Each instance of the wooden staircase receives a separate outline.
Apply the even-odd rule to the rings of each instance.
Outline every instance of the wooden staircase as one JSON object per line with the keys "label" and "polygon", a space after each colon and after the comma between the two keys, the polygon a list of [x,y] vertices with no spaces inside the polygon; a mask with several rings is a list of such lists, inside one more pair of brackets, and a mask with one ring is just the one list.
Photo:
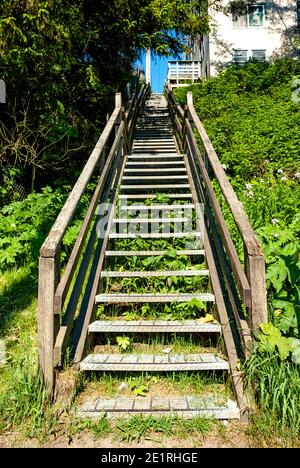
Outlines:
{"label": "wooden staircase", "polygon": [[[184,110],[177,105],[172,94],[147,96],[147,89],[143,86],[138,95],[134,96],[127,111],[121,107],[119,96],[116,109],[109,122],[106,138],[99,141],[97,154],[85,171],[91,177],[109,136],[115,133],[115,140],[102,165],[102,171],[96,191],[69,260],[61,278],[59,272],[60,243],[79,201],[78,190],[83,193],[89,179],[83,173],[41,251],[40,266],[39,327],[40,363],[43,376],[51,391],[54,387],[53,369],[60,367],[69,343],[75,363],[83,373],[97,373],[100,379],[103,373],[190,373],[194,372],[215,373],[223,378],[225,373],[232,385],[234,397],[229,399],[222,396],[189,394],[172,396],[166,395],[141,397],[89,398],[78,407],[78,414],[85,417],[97,417],[105,412],[109,418],[132,414],[166,415],[171,413],[184,417],[202,416],[228,419],[244,417],[247,409],[238,360],[251,352],[252,335],[251,330],[264,320],[264,272],[261,261],[255,263],[255,273],[252,266],[253,258],[261,259],[262,255],[258,242],[244,214],[244,227],[247,231],[248,238],[241,233],[248,254],[246,273],[242,268],[208,176],[210,158],[207,151],[203,161],[190,122],[198,123],[192,105]],[[121,334],[142,340],[146,337],[171,336],[195,336],[210,346],[196,353],[185,352],[175,353],[171,349],[166,352],[98,352],[99,344],[109,337],[113,340]],[[180,320],[166,320],[159,316],[160,308],[167,304],[192,303],[196,304],[196,315]],[[166,291],[166,286],[173,283],[175,279],[179,284],[182,279],[206,280],[204,289],[186,292]],[[156,268],[162,258],[167,265],[170,252],[173,260],[187,258],[187,267],[183,269]],[[115,287],[126,278],[143,285],[142,292],[132,291],[125,293]],[[140,312],[143,304],[148,304],[157,309],[158,318],[146,319]],[[256,302],[252,299],[251,281],[261,296],[259,318],[255,315]],[[123,313],[130,306],[138,318],[125,321]],[[155,257],[159,261],[147,270],[139,266]],[[162,280],[163,292],[158,289],[153,290],[151,280]],[[98,214],[96,210],[99,201],[105,205]],[[240,216],[240,208],[234,208],[233,215]],[[249,245],[255,246],[255,255],[250,254]]]}
{"label": "wooden staircase", "polygon": [[[194,243],[196,247],[187,254],[194,257],[195,262],[203,263],[206,251],[198,248],[203,246],[203,234],[200,230],[200,223],[194,223],[196,229],[192,231],[192,219],[196,217],[195,205],[197,201],[193,197],[184,155],[179,152],[173,135],[172,126],[166,99],[161,95],[153,95],[148,101],[142,116],[137,125],[131,154],[127,156],[120,184],[120,198],[117,210],[120,218],[114,218],[109,236],[111,245],[118,239],[126,240],[140,238],[148,240],[157,239],[165,239],[172,249],[173,241],[180,240]],[[209,372],[214,371],[229,372],[228,361],[216,351],[196,354],[137,354],[123,353],[105,354],[91,353],[80,362],[80,371],[91,372],[164,372]],[[166,395],[159,398],[159,405],[154,398],[147,398],[141,407],[141,397],[108,399],[104,403],[98,398],[87,401],[79,408],[79,415],[95,417],[105,411],[110,417],[136,413],[159,414],[170,412],[184,416],[200,415],[219,418],[239,418],[239,410],[237,405],[218,400],[218,398],[199,398],[199,395],[187,395],[171,399]],[[163,320],[147,320],[123,321],[121,315],[110,321],[93,321],[89,327],[90,334],[101,335],[106,334],[113,335],[124,334],[141,336],[163,334],[215,335],[220,336],[222,327],[217,322],[209,323],[202,323],[198,320],[169,321]],[[211,304],[215,302],[214,294],[209,290],[205,292],[162,294],[159,290],[148,294],[100,293],[95,298],[96,304],[114,305],[119,303],[124,307],[134,303],[138,311],[141,304],[159,304],[188,302],[194,299]],[[118,250],[109,250],[109,257],[106,261],[106,269],[101,272],[101,279],[138,278],[172,278],[210,276],[209,269],[192,269],[180,271],[133,271],[126,268],[126,252]],[[140,204],[141,200],[151,200],[157,193],[162,193],[172,197],[169,204],[160,204],[155,201],[150,205]],[[115,255],[123,258],[122,270],[112,270],[109,261]],[[146,258],[165,254],[151,249],[148,253],[137,251],[131,253]],[[132,203],[128,206],[123,196],[127,196]],[[184,223],[189,224],[189,231],[183,231]],[[189,217],[183,216],[186,211]],[[185,204],[188,199],[191,203]]]}

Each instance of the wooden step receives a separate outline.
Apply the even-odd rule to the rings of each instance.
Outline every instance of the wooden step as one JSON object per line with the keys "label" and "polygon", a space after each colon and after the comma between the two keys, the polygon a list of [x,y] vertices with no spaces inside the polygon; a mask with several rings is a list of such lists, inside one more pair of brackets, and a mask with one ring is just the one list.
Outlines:
{"label": "wooden step", "polygon": [[167,233],[161,232],[163,233],[145,233],[141,232],[131,233],[117,233],[111,232],[109,235],[109,239],[135,239],[139,238],[146,239],[185,239],[189,240],[202,237],[200,233],[193,233],[189,234],[182,232],[175,233],[173,232]]}
{"label": "wooden step", "polygon": [[170,372],[201,371],[210,371],[219,370],[228,371],[229,367],[228,362],[224,359],[213,353],[200,353],[198,354],[159,354],[155,355],[151,354],[140,355],[134,354],[92,354],[87,356],[80,364],[80,371],[94,371],[133,372]]}
{"label": "wooden step", "polygon": [[209,395],[202,396],[196,395],[190,395],[188,396],[144,397],[108,399],[101,397],[92,397],[88,399],[80,406],[76,412],[77,416],[83,418],[93,418],[91,419],[103,418],[104,413],[108,419],[117,419],[137,415],[160,417],[169,415],[187,419],[191,419],[195,417],[216,420],[225,420],[240,419],[240,411],[235,401],[229,400],[221,396]]}
{"label": "wooden step", "polygon": [[105,271],[101,272],[101,278],[123,278],[132,277],[139,278],[162,277],[187,277],[208,276],[210,271],[205,269],[201,270],[181,270],[159,271],[161,270],[153,271]]}
{"label": "wooden step", "polygon": [[100,304],[119,304],[146,303],[163,303],[184,302],[188,302],[194,299],[199,300],[203,302],[214,302],[215,298],[213,294],[209,293],[189,294],[160,294],[100,294],[95,297],[95,302]]}
{"label": "wooden step", "polygon": [[96,321],[89,325],[89,333],[204,333],[202,334],[211,333],[221,333],[221,325],[215,322],[209,323],[202,323],[197,320],[171,321],[153,320],[131,321],[116,320],[114,321]]}
{"label": "wooden step", "polygon": [[[142,257],[155,256],[163,256],[167,254],[169,252],[164,250],[158,251],[121,251],[116,250],[112,251],[106,251],[105,254],[108,257],[117,257],[138,256]],[[177,250],[176,253],[177,255],[192,256],[204,256],[206,251],[202,250],[198,250],[194,249],[196,250]]]}

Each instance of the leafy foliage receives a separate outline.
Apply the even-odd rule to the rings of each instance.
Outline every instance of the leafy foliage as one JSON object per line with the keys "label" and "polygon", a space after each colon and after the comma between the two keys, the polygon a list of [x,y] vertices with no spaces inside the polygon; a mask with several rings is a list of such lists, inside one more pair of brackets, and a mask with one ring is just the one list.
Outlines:
{"label": "leafy foliage", "polygon": [[[151,47],[159,54],[168,54],[170,50],[176,53],[183,49],[182,33],[195,33],[208,30],[206,0],[195,0],[188,2],[181,0],[117,0],[92,2],[88,0],[42,0],[26,1],[3,0],[0,6],[0,66],[3,79],[7,82],[8,104],[0,110],[0,137],[3,142],[0,152],[0,161],[3,168],[16,165],[22,169],[25,182],[30,189],[43,187],[58,176],[74,178],[74,170],[81,167],[106,120],[106,116],[113,104],[112,93],[123,88],[131,78],[133,65],[144,47]],[[171,30],[176,31],[175,37]]]}
{"label": "leafy foliage", "polygon": [[116,339],[118,345],[121,350],[122,351],[124,352],[130,349],[131,345],[131,341],[130,337],[126,336],[117,336]]}
{"label": "leafy foliage", "polygon": [[[250,220],[262,242],[266,259],[268,298],[271,323],[263,325],[257,337],[257,345],[251,357],[244,363],[245,378],[249,386],[254,387],[257,401],[262,411],[259,417],[265,434],[271,427],[276,434],[284,438],[290,437],[298,439],[300,428],[299,386],[300,328],[300,256],[299,229],[300,187],[299,158],[300,137],[298,129],[300,122],[300,107],[291,100],[291,85],[294,78],[300,74],[300,62],[292,60],[279,60],[272,64],[251,62],[244,66],[231,66],[217,77],[190,88],[193,92],[196,109],[204,124],[229,178],[243,205]],[[243,246],[230,212],[215,180],[214,187],[231,233],[241,258],[243,258]],[[176,96],[182,104],[185,100],[186,89],[179,89]]]}
{"label": "leafy foliage", "polygon": [[[66,186],[61,189],[54,190],[49,187],[45,187],[40,193],[32,193],[23,200],[14,202],[2,208],[0,212],[0,269],[4,270],[11,267],[29,264],[36,268],[39,251],[67,197],[69,187]],[[90,192],[94,186],[92,182],[81,201],[77,210],[75,218],[65,234],[62,245],[62,253],[61,257],[63,261],[70,252],[81,226],[82,221],[90,196]]]}
{"label": "leafy foliage", "polygon": [[[231,66],[217,77],[190,88],[193,92],[196,110],[202,119],[233,186],[262,242],[264,249],[267,267],[267,280],[269,303],[272,320],[286,336],[300,337],[300,294],[299,233],[300,186],[299,159],[300,136],[298,130],[300,122],[300,107],[291,100],[291,85],[293,80],[300,72],[300,62],[283,58],[272,63],[249,62],[245,67]],[[214,184],[220,203],[239,253],[243,255],[242,244],[229,210],[216,183]],[[185,100],[186,89],[179,89],[176,96],[182,104]]]}

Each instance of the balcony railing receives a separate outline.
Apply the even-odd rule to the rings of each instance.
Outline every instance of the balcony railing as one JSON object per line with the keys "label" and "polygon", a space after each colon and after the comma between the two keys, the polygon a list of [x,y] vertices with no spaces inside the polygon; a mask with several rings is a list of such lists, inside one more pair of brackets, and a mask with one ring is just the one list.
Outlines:
{"label": "balcony railing", "polygon": [[201,61],[169,61],[168,64],[168,83],[173,87],[182,85],[188,81],[194,82],[201,78]]}

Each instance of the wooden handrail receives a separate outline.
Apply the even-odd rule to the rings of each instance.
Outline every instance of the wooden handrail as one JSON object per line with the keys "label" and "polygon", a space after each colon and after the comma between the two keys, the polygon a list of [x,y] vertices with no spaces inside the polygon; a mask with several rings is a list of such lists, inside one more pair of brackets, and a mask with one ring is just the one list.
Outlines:
{"label": "wooden handrail", "polygon": [[238,287],[240,293],[246,306],[251,307],[251,290],[249,282],[243,269],[240,262],[236,249],[232,240],[216,196],[211,183],[209,176],[202,159],[201,154],[188,119],[185,119],[185,124],[187,131],[187,138],[189,138],[194,150],[194,153],[199,165],[205,184],[209,200],[214,210],[215,218],[227,253],[229,258]]}
{"label": "wooden handrail", "polygon": [[[192,156],[197,163],[198,170],[200,170],[205,190],[204,196],[212,207],[215,222],[221,237],[223,246],[227,256],[238,290],[249,313],[249,324],[252,330],[257,330],[260,324],[267,321],[268,316],[266,294],[265,265],[262,247],[232,186],[226,174],[202,123],[194,108],[192,92],[187,92],[187,105],[184,110],[177,102],[172,92],[166,87],[166,93],[176,132],[183,150],[190,148]],[[220,187],[225,200],[230,210],[244,245],[245,262],[244,260],[245,272],[242,267],[220,206],[210,180],[206,164],[209,164]],[[203,159],[193,131],[192,124],[199,133],[205,152],[205,162]]]}
{"label": "wooden handrail", "polygon": [[191,92],[188,92],[187,96],[188,102],[188,108],[193,121],[198,131],[204,146],[205,150],[213,171],[232,214],[238,229],[244,242],[248,255],[259,255],[263,256],[263,252],[255,232],[250,223],[241,203],[238,198],[225,172],[208,135],[200,119],[195,110],[193,103],[193,96]]}
{"label": "wooden handrail", "polygon": [[[148,86],[143,85],[138,93],[134,96],[127,112],[122,106],[122,98],[120,93],[116,93],[115,108],[100,137],[52,228],[40,251],[39,266],[38,334],[40,373],[51,395],[54,388],[54,367],[61,364],[63,356],[73,324],[82,289],[91,261],[92,253],[97,241],[95,230],[96,222],[95,215],[98,204],[101,199],[106,203],[111,196],[111,189],[118,177],[120,160],[124,166],[125,156],[130,149],[132,142],[132,135],[138,115],[145,102],[148,92]],[[92,176],[100,166],[102,160],[101,172],[97,185],[65,269],[61,279],[60,255],[61,242],[73,218],[81,199]],[[87,327],[81,333],[80,350],[83,348]],[[68,296],[76,271],[78,272],[69,298]],[[61,314],[66,301],[66,312],[61,320]],[[81,260],[83,248],[88,255]],[[91,307],[86,314],[91,314]],[[89,235],[86,248],[85,241]],[[90,228],[94,219],[92,231]],[[85,323],[89,320],[85,316]]]}
{"label": "wooden handrail", "polygon": [[54,258],[59,248],[62,239],[73,217],[79,202],[93,174],[102,154],[109,137],[120,116],[121,107],[115,109],[97,143],[82,172],[72,190],[67,200],[55,222],[51,230],[40,251],[40,256],[43,257]]}
{"label": "wooden handrail", "polygon": [[60,314],[72,279],[72,276],[76,268],[79,257],[82,251],[83,245],[97,207],[99,200],[104,189],[104,185],[113,162],[114,154],[121,140],[124,129],[124,122],[122,122],[119,128],[115,139],[102,172],[98,183],[88,210],[77,238],[66,267],[62,278],[56,290],[54,304],[54,313]]}

